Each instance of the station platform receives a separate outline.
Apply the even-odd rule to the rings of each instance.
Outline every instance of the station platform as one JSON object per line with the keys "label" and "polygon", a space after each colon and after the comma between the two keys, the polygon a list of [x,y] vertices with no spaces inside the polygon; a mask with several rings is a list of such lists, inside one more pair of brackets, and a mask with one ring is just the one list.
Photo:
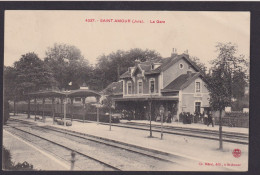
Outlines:
{"label": "station platform", "polygon": [[[212,125],[207,126],[207,125],[200,123],[184,124],[181,122],[176,122],[168,123],[164,122],[163,125],[164,126],[170,126],[184,128],[198,129],[205,130],[213,130],[218,131],[219,129],[219,125],[214,125],[214,127],[212,127]],[[226,132],[231,132],[238,133],[249,134],[249,128],[235,127],[222,126],[222,130]],[[150,124],[150,122],[146,120],[120,120],[121,123],[135,123],[146,124]],[[152,125],[156,125],[161,126],[161,123],[159,122],[152,121],[151,123]]]}
{"label": "station platform", "polygon": [[63,162],[65,161],[60,160],[56,157],[55,156],[48,153],[27,142],[16,136],[7,131],[3,130],[3,145],[6,149],[10,151],[11,155],[11,161],[15,163],[15,164],[19,163],[23,163],[25,161],[32,165],[34,170],[46,170],[50,171],[59,170],[70,170],[70,164],[66,163]]}
{"label": "station platform", "polygon": [[[103,125],[96,122],[88,122],[84,123],[77,121],[73,121],[71,126],[64,126],[53,124],[53,119],[47,117],[45,123],[41,121],[34,121],[34,115],[29,120],[26,114],[20,114],[16,116],[11,116],[11,118],[27,121],[35,123],[40,126],[48,125],[54,127],[61,128],[73,131],[87,134],[112,140],[116,142],[123,142],[128,144],[151,149],[164,152],[194,160],[195,164],[192,166],[195,168],[190,168],[183,171],[228,171],[248,171],[248,145],[237,144],[233,143],[223,143],[223,151],[218,150],[219,142],[214,140],[208,140],[204,139],[185,136],[165,134],[163,135],[163,139],[161,140],[160,132],[152,132],[152,138],[149,137],[150,133],[149,131],[139,130],[127,128],[112,126],[111,132],[108,125]],[[218,126],[212,127],[208,127],[201,124],[195,125],[185,125],[180,123],[176,124],[172,123],[164,123],[164,125],[175,125],[181,127],[191,127],[203,129],[218,130]],[[248,128],[233,128],[223,127],[223,131],[227,131],[248,133]],[[241,155],[238,159],[232,155],[232,151],[235,149],[241,149]],[[211,164],[235,164],[240,166],[229,166],[227,167],[211,166]],[[146,123],[150,121],[135,121],[137,122]],[[160,125],[160,122],[155,122],[151,123]],[[129,122],[124,120],[120,122]]]}

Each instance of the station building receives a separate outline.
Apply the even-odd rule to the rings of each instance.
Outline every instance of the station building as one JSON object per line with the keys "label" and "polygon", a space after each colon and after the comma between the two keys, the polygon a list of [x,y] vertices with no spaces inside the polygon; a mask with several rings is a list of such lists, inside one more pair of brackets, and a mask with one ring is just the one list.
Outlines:
{"label": "station building", "polygon": [[105,89],[102,91],[104,92],[108,89],[112,90],[112,95],[114,99],[116,109],[122,110],[124,109],[132,112],[135,119],[149,119],[149,112],[151,107],[152,121],[159,115],[159,108],[162,104],[166,113],[169,112],[174,116],[174,120],[179,119],[179,114],[182,112],[189,112],[192,114],[198,112],[202,113],[204,109],[209,106],[209,93],[206,84],[204,74],[196,64],[192,61],[190,59],[188,54],[176,55],[178,54],[172,54],[170,58],[165,58],[158,62],[151,61],[141,62],[137,60],[135,62],[135,66],[130,68],[120,76],[120,80],[111,84]]}

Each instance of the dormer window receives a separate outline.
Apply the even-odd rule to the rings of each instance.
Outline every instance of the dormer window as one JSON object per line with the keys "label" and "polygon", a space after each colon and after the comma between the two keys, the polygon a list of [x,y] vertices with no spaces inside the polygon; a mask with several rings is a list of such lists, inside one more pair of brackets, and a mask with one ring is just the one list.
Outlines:
{"label": "dormer window", "polygon": [[152,63],[151,68],[151,70],[154,70],[154,65]]}

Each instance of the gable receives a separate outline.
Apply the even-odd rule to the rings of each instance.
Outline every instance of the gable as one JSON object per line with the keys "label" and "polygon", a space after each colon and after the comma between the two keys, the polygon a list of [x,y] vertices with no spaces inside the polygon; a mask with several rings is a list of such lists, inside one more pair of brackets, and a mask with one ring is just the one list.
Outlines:
{"label": "gable", "polygon": [[199,93],[208,93],[208,90],[206,86],[206,82],[200,77],[202,76],[199,76],[197,77],[190,82],[190,83],[183,87],[183,92],[186,93],[195,93],[195,84],[196,82],[200,82],[201,92]]}
{"label": "gable", "polygon": [[[192,67],[184,60],[182,59],[177,59],[174,64],[170,64],[170,66],[168,66],[166,70],[162,72],[163,78],[163,88],[167,86],[168,85],[177,78],[181,75],[187,74],[187,71],[191,71],[192,73],[196,73],[197,71]],[[182,65],[182,68],[180,68],[180,65]]]}
{"label": "gable", "polygon": [[138,74],[142,74],[142,71],[140,67],[138,66],[136,66],[134,70],[132,75],[135,76]]}

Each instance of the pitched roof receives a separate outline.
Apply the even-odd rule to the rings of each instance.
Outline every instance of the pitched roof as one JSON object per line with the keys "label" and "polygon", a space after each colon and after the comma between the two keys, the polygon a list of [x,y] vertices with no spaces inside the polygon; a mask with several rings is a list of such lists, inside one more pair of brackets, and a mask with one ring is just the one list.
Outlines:
{"label": "pitched roof", "polygon": [[123,92],[123,82],[121,81],[117,82],[113,82],[107,86],[104,90],[101,91],[102,94],[106,95],[110,92],[108,91],[111,91],[113,95],[120,94],[124,93]]}
{"label": "pitched roof", "polygon": [[121,75],[120,78],[130,78],[131,76],[130,72],[128,71],[127,71]]}
{"label": "pitched roof", "polygon": [[167,69],[172,65],[179,61],[179,60],[183,59],[190,64],[191,64],[191,65],[195,70],[199,72],[203,75],[204,75],[204,74],[196,64],[197,63],[195,63],[191,60],[190,60],[188,55],[186,54],[182,54],[180,55],[176,55],[172,57],[165,58],[160,61],[161,65],[154,70],[151,71],[146,73],[146,74],[159,73]]}
{"label": "pitched roof", "polygon": [[201,75],[199,72],[195,72],[197,73],[191,73],[190,77],[188,74],[183,74],[178,77],[174,80],[168,85],[163,89],[160,91],[165,92],[178,91],[183,89],[187,87],[191,82]]}
{"label": "pitched roof", "polygon": [[140,68],[146,72],[147,72],[151,70],[151,64],[139,64]]}
{"label": "pitched roof", "polygon": [[[138,65],[139,69],[140,67],[143,71],[144,70],[145,75],[153,74],[157,74],[163,71],[168,69],[171,66],[176,63],[180,60],[183,59],[193,67],[196,71],[200,72],[203,77],[204,75],[204,74],[196,64],[191,60],[190,60],[188,55],[186,54],[183,54],[179,55],[175,55],[171,57],[165,58],[158,62],[161,64],[160,66],[153,70],[151,68],[151,63],[153,63],[148,61],[140,63]],[[131,77],[131,75],[129,71],[126,72],[119,77],[121,78],[127,78]]]}

